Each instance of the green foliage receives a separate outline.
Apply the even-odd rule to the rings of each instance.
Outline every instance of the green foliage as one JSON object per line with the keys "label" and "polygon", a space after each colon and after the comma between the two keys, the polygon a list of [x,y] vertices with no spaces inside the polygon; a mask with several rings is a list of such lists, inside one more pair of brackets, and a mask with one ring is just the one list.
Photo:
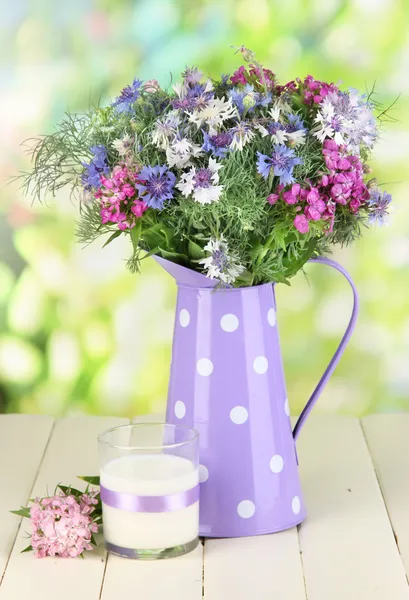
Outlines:
{"label": "green foliage", "polygon": [[92,485],[99,486],[100,484],[100,477],[98,476],[78,476],[78,479],[80,479]]}
{"label": "green foliage", "polygon": [[30,518],[30,509],[27,507],[21,507],[21,509],[12,511],[9,511],[13,514],[20,516],[24,518]]}

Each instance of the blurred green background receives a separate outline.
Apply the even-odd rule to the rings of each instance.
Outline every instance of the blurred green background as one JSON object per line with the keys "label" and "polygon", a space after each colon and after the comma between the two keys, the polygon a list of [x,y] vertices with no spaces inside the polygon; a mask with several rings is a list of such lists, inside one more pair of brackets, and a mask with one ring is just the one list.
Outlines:
{"label": "blurred green background", "polygon": [[[169,84],[171,71],[175,80],[186,65],[196,64],[213,76],[229,72],[241,64],[228,45],[247,45],[284,81],[308,74],[364,90],[376,81],[377,99],[388,105],[401,93],[397,107],[391,113],[398,121],[385,125],[373,162],[373,169],[395,198],[391,227],[371,230],[352,248],[337,251],[335,256],[351,273],[360,291],[361,313],[354,337],[317,407],[317,411],[356,414],[409,409],[409,33],[409,3],[405,0],[85,0],[56,2],[52,0],[2,0],[0,27],[0,180],[0,411],[38,412],[56,415],[80,413],[130,415],[161,410],[165,401],[170,357],[175,298],[174,283],[150,260],[145,262],[142,276],[133,276],[124,270],[129,248],[122,238],[101,251],[101,243],[82,249],[74,240],[77,208],[66,193],[48,201],[48,206],[31,205],[31,198],[23,198],[16,184],[5,185],[8,178],[29,167],[21,141],[51,130],[66,110],[79,111],[96,102],[108,102],[136,76]],[[279,324],[292,413],[299,413],[331,356],[348,320],[353,298],[344,279],[317,264],[295,278],[292,287],[278,286]]]}

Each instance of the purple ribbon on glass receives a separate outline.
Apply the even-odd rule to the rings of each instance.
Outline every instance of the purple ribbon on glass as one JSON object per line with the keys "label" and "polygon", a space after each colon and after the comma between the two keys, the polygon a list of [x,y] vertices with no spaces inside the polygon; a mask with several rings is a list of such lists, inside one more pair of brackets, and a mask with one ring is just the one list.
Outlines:
{"label": "purple ribbon on glass", "polygon": [[199,484],[188,490],[173,494],[160,496],[140,496],[122,492],[118,492],[108,489],[101,485],[100,490],[100,494],[102,502],[110,507],[132,512],[148,512],[155,513],[168,512],[183,509],[193,504],[199,500]]}

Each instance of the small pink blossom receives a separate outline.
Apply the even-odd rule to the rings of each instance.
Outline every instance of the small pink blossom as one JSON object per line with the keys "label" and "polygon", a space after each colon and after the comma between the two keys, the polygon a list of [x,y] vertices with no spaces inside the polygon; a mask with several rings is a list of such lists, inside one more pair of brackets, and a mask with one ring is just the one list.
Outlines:
{"label": "small pink blossom", "polygon": [[143,87],[144,91],[145,91],[149,93],[153,93],[159,90],[160,86],[159,82],[155,79],[151,79],[151,80],[146,81]]}
{"label": "small pink blossom", "polygon": [[245,66],[240,66],[233,74],[230,78],[232,84],[239,84],[243,85],[247,84],[248,80],[248,74],[246,69]]}
{"label": "small pink blossom", "polygon": [[287,191],[283,193],[283,198],[286,203],[292,205],[290,204],[295,204],[298,202],[298,198],[292,193],[292,189]]}
{"label": "small pink blossom", "polygon": [[267,202],[268,200],[269,204],[273,205],[279,200],[280,196],[279,194],[273,193],[267,197]]}
{"label": "small pink blossom", "polygon": [[[259,84],[264,85],[264,82],[267,88],[271,90],[275,84],[275,74],[269,69],[265,68],[261,71],[260,67],[254,65],[250,65],[250,75],[256,77]],[[264,80],[262,79],[264,75]]]}
{"label": "small pink blossom", "polygon": [[307,217],[304,215],[297,215],[294,220],[294,225],[297,230],[301,233],[306,234],[309,230],[309,223]]}
{"label": "small pink blossom", "polygon": [[309,105],[321,103],[323,99],[327,96],[329,92],[338,92],[339,90],[337,86],[332,83],[328,84],[328,83],[316,80],[309,74],[304,80],[304,102]]}

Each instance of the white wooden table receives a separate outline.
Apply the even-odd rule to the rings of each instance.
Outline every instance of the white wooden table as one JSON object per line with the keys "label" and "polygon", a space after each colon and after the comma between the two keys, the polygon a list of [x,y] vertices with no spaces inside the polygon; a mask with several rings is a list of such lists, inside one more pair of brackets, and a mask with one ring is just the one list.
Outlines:
{"label": "white wooden table", "polygon": [[149,562],[132,561],[106,555],[102,547],[80,559],[35,559],[32,554],[19,552],[27,545],[26,534],[28,523],[7,512],[26,504],[28,498],[53,490],[57,483],[81,483],[74,478],[78,474],[96,474],[98,470],[96,436],[102,430],[127,421],[123,419],[100,417],[80,417],[56,420],[46,416],[0,415],[0,600],[127,600],[133,598],[150,600],[216,600],[409,600],[409,414],[371,416],[361,420],[345,417],[311,416],[300,437],[299,446],[300,471],[309,516],[301,526],[278,534],[251,538],[207,540],[189,555],[165,561]]}

